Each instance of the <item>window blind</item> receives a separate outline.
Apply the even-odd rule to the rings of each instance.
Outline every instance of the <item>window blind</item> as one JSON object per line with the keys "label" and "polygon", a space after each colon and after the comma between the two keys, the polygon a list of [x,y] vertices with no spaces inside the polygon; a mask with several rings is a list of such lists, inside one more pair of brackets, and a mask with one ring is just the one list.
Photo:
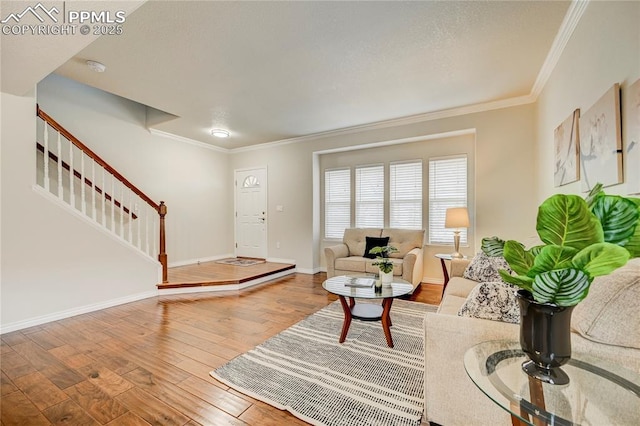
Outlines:
{"label": "window blind", "polygon": [[390,227],[394,228],[417,229],[422,229],[422,161],[413,161],[409,162],[390,163],[390,197],[389,201],[390,215]]}
{"label": "window blind", "polygon": [[325,238],[342,238],[346,228],[350,227],[351,197],[351,182],[350,169],[337,169],[333,170],[325,170]]}
{"label": "window blind", "polygon": [[371,227],[382,228],[384,225],[384,169],[383,165],[375,165],[373,166],[364,166],[355,168],[355,189],[356,193],[355,202],[355,227]]}
{"label": "window blind", "polygon": [[[446,210],[450,207],[467,207],[467,155],[451,157],[429,159],[429,244],[453,244],[453,229],[444,229]],[[467,229],[463,228],[460,233],[461,244],[467,244]]]}

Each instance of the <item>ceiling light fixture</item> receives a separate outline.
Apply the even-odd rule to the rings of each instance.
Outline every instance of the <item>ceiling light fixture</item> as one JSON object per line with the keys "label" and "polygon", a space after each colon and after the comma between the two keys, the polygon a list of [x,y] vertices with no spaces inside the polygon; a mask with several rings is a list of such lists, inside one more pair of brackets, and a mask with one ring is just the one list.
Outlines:
{"label": "ceiling light fixture", "polygon": [[103,64],[99,62],[91,60],[87,60],[85,64],[89,67],[88,68],[95,72],[101,73],[105,71],[107,67]]}
{"label": "ceiling light fixture", "polygon": [[227,130],[221,129],[212,129],[211,131],[211,135],[212,135],[219,138],[226,138],[230,136],[230,134]]}

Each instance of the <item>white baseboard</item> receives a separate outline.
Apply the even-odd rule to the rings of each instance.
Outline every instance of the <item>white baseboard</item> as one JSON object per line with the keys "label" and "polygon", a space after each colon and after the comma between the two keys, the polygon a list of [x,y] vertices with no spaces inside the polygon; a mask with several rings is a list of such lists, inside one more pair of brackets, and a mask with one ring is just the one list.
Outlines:
{"label": "white baseboard", "polygon": [[209,286],[178,288],[160,289],[158,292],[159,295],[168,295],[207,292],[221,292],[238,291],[286,276],[295,273],[294,269],[284,271],[242,283],[236,284],[217,285]]}
{"label": "white baseboard", "polygon": [[270,257],[266,259],[267,262],[278,263],[291,264],[295,265],[296,263],[295,259],[290,259],[276,258],[272,258]]}
{"label": "white baseboard", "polygon": [[296,268],[296,272],[299,273],[311,275],[313,275],[319,272],[322,272],[322,268],[318,267],[316,268],[311,269],[303,268]]}
{"label": "white baseboard", "polygon": [[0,334],[7,333],[35,326],[50,322],[59,320],[107,308],[148,298],[158,296],[158,290],[148,291],[149,292],[140,293],[106,301],[58,312],[7,324],[0,325]]}
{"label": "white baseboard", "polygon": [[423,283],[438,284],[443,285],[444,283],[444,279],[441,277],[423,277],[422,281]]}
{"label": "white baseboard", "polygon": [[169,268],[181,266],[191,265],[223,259],[229,258],[233,258],[236,256],[233,254],[226,254],[222,255],[210,256],[208,257],[191,259],[173,262],[168,263]]}

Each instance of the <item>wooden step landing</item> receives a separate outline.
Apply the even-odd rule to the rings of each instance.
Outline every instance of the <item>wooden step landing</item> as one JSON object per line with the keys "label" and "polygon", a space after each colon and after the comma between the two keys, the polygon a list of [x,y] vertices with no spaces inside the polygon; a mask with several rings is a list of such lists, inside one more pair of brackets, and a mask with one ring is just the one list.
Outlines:
{"label": "wooden step landing", "polygon": [[177,267],[168,269],[168,283],[157,284],[157,289],[172,289],[213,286],[234,285],[245,283],[281,273],[287,271],[295,269],[295,264],[268,262],[247,266],[239,266],[217,263],[214,261],[197,264]]}

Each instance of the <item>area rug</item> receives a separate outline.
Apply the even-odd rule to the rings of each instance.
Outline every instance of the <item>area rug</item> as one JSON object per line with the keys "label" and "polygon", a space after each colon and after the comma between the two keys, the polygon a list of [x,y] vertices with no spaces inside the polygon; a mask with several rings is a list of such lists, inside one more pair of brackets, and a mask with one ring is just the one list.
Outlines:
{"label": "area rug", "polygon": [[229,258],[225,259],[217,260],[216,263],[232,265],[237,266],[249,266],[258,264],[265,263],[265,260],[260,259],[238,258]]}
{"label": "area rug", "polygon": [[346,341],[342,344],[338,343],[344,316],[338,300],[210,373],[216,379],[244,394],[291,413],[301,419],[314,425],[340,426],[377,425],[420,425],[424,405],[423,384],[424,363],[423,350],[423,320],[426,312],[434,312],[438,307],[421,303],[395,300],[391,310],[393,348],[388,348],[380,322],[352,321]]}

